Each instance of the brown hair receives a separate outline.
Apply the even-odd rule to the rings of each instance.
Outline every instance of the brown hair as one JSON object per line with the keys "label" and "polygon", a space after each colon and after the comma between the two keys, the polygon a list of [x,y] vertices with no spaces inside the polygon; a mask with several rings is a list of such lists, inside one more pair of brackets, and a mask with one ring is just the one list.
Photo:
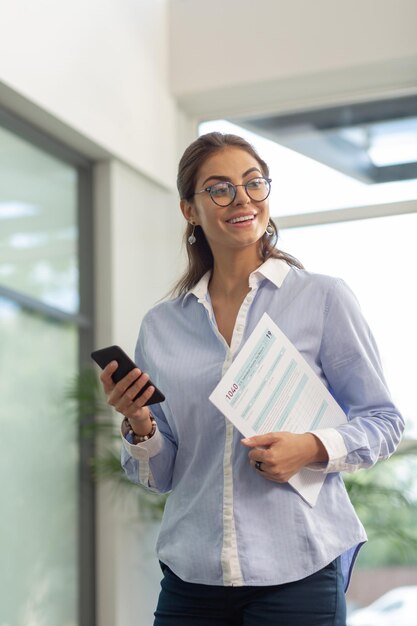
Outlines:
{"label": "brown hair", "polygon": [[[205,160],[217,152],[229,147],[235,147],[244,150],[258,162],[265,177],[269,177],[269,167],[260,157],[252,145],[242,138],[233,134],[223,134],[219,132],[213,132],[201,136],[191,144],[186,149],[179,163],[177,179],[177,187],[181,199],[190,199],[193,195],[199,170]],[[213,269],[213,256],[209,245],[203,231],[199,225],[195,226],[196,241],[193,246],[187,245],[188,239],[194,228],[191,224],[187,223],[184,239],[188,256],[188,268],[173,289],[173,295],[182,295],[192,288],[208,270]],[[297,259],[275,247],[278,239],[278,229],[272,219],[270,220],[273,231],[272,235],[265,233],[260,240],[260,249],[261,257],[264,261],[271,257],[285,260],[288,264],[300,268],[304,267]]]}

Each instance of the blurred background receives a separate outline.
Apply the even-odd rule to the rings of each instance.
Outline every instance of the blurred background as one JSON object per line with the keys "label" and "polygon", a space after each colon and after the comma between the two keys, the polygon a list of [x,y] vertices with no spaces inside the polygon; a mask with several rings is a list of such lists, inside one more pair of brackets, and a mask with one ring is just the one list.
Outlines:
{"label": "blurred background", "polygon": [[[106,411],[87,366],[92,348],[117,343],[132,355],[143,313],[168,292],[184,265],[183,226],[175,184],[177,162],[185,147],[199,134],[217,129],[246,136],[269,164],[273,180],[270,210],[280,229],[280,247],[299,258],[307,269],[343,277],[355,292],[379,344],[388,383],[408,425],[398,454],[370,471],[346,477],[346,485],[371,539],[359,556],[348,595],[351,626],[417,626],[417,406],[415,384],[417,297],[415,288],[417,215],[417,7],[415,0],[356,0],[344,4],[328,0],[209,0],[73,0],[70,4],[47,0],[0,0],[0,483],[3,504],[0,519],[0,626],[150,626],[161,575],[153,552],[162,502],[124,485],[117,465],[118,445],[112,428],[114,417]],[[396,593],[364,612],[366,607],[392,589]]]}

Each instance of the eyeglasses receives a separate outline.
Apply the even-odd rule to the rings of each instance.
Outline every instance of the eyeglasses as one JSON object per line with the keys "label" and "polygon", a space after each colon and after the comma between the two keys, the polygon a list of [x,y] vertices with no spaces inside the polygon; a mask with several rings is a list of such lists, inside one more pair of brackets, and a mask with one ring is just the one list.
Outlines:
{"label": "eyeglasses", "polygon": [[221,181],[194,193],[193,196],[206,192],[208,193],[215,204],[222,207],[226,207],[234,202],[237,192],[237,187],[244,187],[246,192],[250,199],[256,202],[260,202],[266,199],[270,194],[272,178],[256,177],[241,185],[235,185],[228,181]]}

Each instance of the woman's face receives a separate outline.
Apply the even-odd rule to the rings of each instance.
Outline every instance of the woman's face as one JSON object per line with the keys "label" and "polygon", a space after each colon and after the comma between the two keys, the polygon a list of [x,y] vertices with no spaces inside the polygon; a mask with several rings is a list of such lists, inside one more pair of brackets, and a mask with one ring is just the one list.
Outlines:
{"label": "woman's face", "polygon": [[[239,186],[235,197],[232,203],[226,207],[218,206],[212,199],[209,193],[205,192],[195,195],[191,201],[182,201],[181,206],[186,219],[202,227],[214,255],[217,250],[225,247],[234,249],[256,245],[265,232],[269,219],[269,208],[268,199],[261,201],[254,201],[248,195],[244,187]],[[217,152],[206,160],[201,167],[198,173],[195,190],[197,192],[222,181],[228,181],[236,185],[243,185],[252,179],[264,176],[259,163],[249,153],[242,149],[234,147],[228,147]]]}

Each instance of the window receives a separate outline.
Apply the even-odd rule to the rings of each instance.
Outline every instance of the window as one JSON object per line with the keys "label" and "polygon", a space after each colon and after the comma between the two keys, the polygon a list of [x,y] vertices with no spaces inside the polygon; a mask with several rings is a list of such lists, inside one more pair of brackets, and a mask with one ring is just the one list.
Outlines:
{"label": "window", "polygon": [[[77,423],[66,414],[65,393],[70,380],[75,377],[81,357],[81,336],[84,354],[91,345],[91,303],[84,297],[90,274],[88,254],[82,254],[83,267],[79,260],[90,234],[90,163],[0,110],[0,331],[1,335],[0,420],[2,436],[0,440],[0,485],[3,501],[0,529],[1,560],[0,625],[23,624],[30,626],[75,626],[94,623],[94,596],[86,600],[84,591],[91,593],[93,582],[91,578],[93,552],[84,551],[80,561],[80,546],[92,545],[91,536],[94,515],[92,486],[87,479],[80,492],[80,472],[85,451],[79,440]],[[88,505],[83,504],[88,490]]]}
{"label": "window", "polygon": [[417,404],[413,389],[414,369],[412,364],[417,353],[417,334],[414,329],[417,316],[417,295],[414,287],[415,261],[415,245],[413,233],[417,232],[417,211],[416,213],[303,227],[283,230],[280,242],[281,247],[300,259],[305,267],[312,271],[340,276],[348,283],[355,293],[378,344],[386,377],[392,394],[406,419],[408,435],[417,437]]}
{"label": "window", "polygon": [[269,165],[272,181],[270,211],[280,230],[279,246],[297,257],[308,270],[344,277],[354,291],[377,340],[390,389],[405,417],[408,436],[417,437],[417,403],[413,389],[414,356],[417,352],[417,335],[414,321],[417,317],[417,298],[414,287],[415,259],[413,234],[417,227],[417,178],[372,184],[363,182],[323,163],[242,127],[224,120],[201,123],[199,134],[213,131],[228,132],[242,136],[252,143]]}

